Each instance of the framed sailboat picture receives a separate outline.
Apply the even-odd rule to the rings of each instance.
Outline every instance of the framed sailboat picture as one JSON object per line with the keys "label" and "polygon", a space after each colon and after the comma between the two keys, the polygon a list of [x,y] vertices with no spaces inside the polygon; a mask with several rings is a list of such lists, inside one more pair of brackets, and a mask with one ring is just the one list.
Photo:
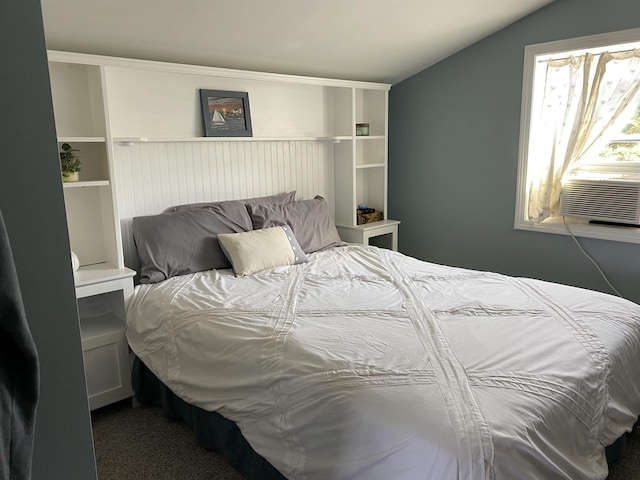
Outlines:
{"label": "framed sailboat picture", "polygon": [[210,137],[219,137],[252,136],[252,129],[249,105],[248,92],[241,92],[200,89],[200,94],[204,124],[205,136]]}

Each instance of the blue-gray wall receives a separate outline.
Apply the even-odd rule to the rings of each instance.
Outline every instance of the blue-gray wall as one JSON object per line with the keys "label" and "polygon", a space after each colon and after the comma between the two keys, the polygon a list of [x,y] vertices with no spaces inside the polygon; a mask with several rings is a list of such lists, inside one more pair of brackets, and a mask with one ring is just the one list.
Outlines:
{"label": "blue-gray wall", "polygon": [[42,19],[39,0],[9,0],[0,2],[0,157],[0,203],[12,248],[28,322],[38,350],[41,370],[40,397],[36,419],[32,479],[37,480],[91,480],[96,478],[94,454],[81,351],[78,319],[70,261],[70,255],[48,74]]}
{"label": "blue-gray wall", "polygon": [[[541,10],[392,87],[390,94],[389,171],[389,218],[400,220],[399,251],[428,261],[565,283],[603,291],[610,291],[591,262],[581,254],[569,236],[514,230],[513,226],[515,206],[524,46],[531,44],[640,27],[640,0],[558,0]],[[625,297],[640,303],[640,245],[589,239],[580,239],[586,251],[595,257],[612,282]]]}

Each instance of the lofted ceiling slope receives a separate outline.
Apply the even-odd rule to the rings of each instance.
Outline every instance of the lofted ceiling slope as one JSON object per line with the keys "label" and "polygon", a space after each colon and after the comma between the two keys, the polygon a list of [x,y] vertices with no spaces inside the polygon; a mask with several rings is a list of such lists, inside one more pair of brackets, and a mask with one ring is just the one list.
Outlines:
{"label": "lofted ceiling slope", "polygon": [[548,4],[554,0],[182,0],[41,0],[48,49],[267,72],[390,83],[397,83]]}

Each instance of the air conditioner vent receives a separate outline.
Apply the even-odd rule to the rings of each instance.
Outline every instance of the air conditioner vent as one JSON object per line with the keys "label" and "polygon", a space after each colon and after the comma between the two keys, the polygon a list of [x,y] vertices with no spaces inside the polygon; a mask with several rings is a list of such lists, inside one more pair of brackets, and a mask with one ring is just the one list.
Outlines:
{"label": "air conditioner vent", "polygon": [[587,218],[593,220],[640,225],[640,182],[607,180],[571,179],[563,183],[560,210],[561,215]]}

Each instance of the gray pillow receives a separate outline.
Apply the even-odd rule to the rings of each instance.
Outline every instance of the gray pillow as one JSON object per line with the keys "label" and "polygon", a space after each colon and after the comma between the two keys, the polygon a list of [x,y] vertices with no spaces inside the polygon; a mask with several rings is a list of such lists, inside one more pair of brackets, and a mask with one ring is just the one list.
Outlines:
{"label": "gray pillow", "polygon": [[330,213],[325,199],[317,195],[314,199],[296,202],[284,205],[247,204],[247,208],[254,230],[283,225],[289,225],[304,252],[308,254],[327,248],[339,245],[342,243]]}
{"label": "gray pillow", "polygon": [[252,224],[244,203],[240,201],[228,201],[205,208],[190,209],[150,216],[137,217],[133,218],[132,225],[133,236],[141,263],[140,283],[156,283],[174,276],[201,271],[232,267],[220,247],[217,238],[218,233],[238,233],[252,230]]}
{"label": "gray pillow", "polygon": [[[295,191],[281,193],[269,196],[249,198],[250,199],[236,200],[231,200],[242,202],[246,204],[253,203],[280,204],[286,204],[294,202],[295,200],[296,191]],[[187,204],[169,207],[163,211],[165,212],[173,212],[196,208],[203,208],[222,204],[226,201],[220,201],[218,202],[208,202]]]}

